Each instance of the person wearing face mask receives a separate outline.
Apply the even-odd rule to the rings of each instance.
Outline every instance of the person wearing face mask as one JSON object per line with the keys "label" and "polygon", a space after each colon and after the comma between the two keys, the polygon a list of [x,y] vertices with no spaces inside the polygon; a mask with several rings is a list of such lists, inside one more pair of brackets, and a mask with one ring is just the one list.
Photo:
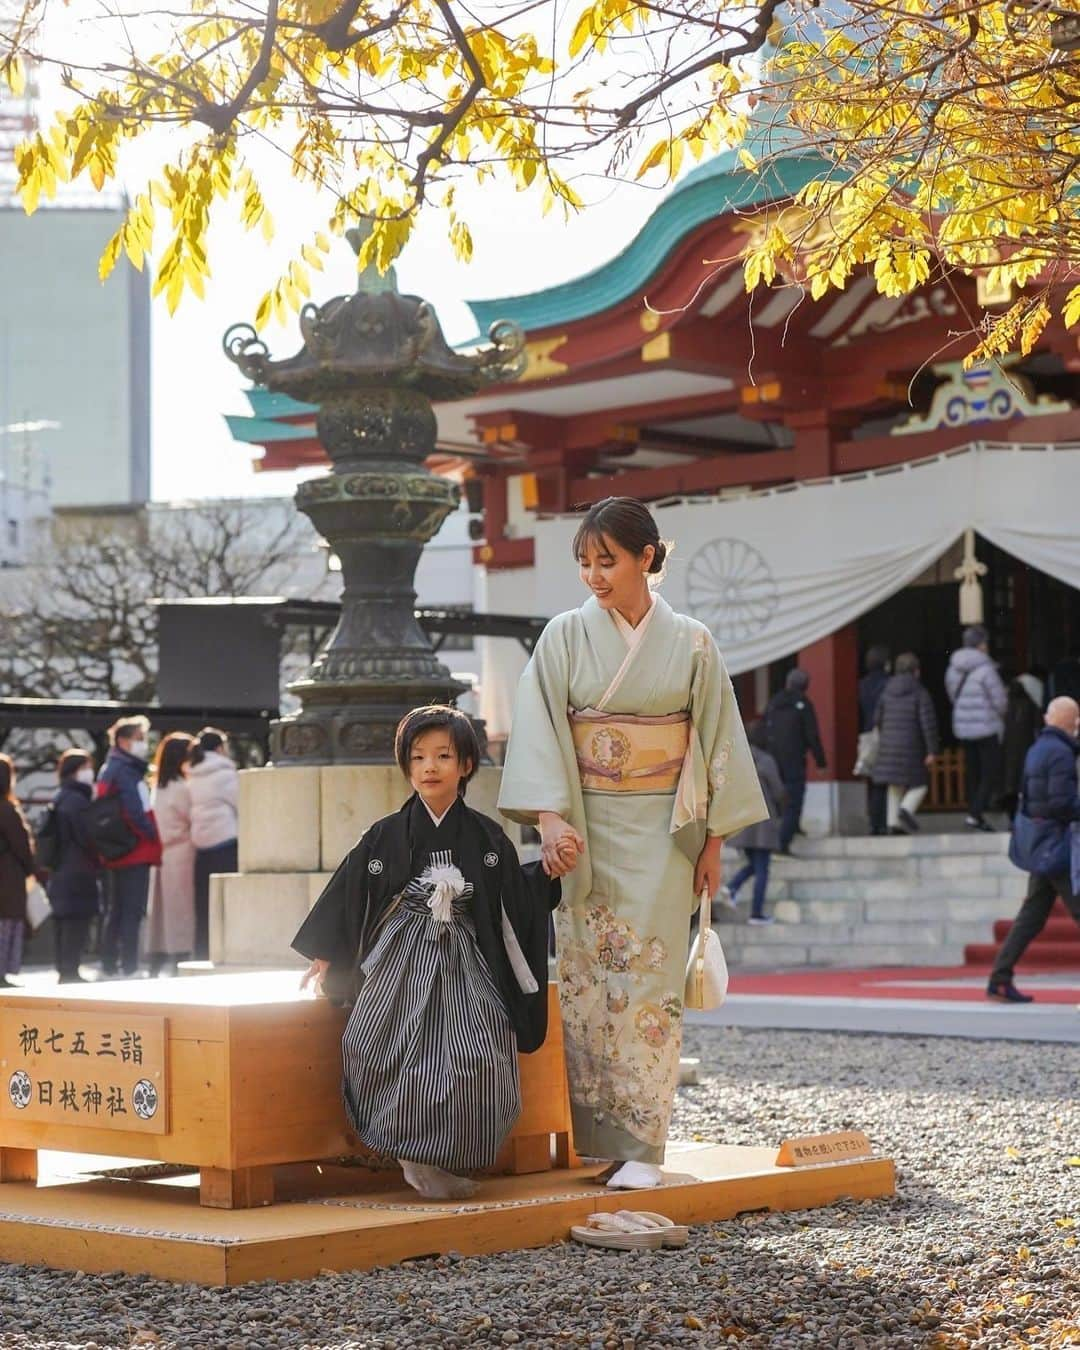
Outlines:
{"label": "person wearing face mask", "polygon": [[137,973],[140,929],[147,907],[151,867],[161,863],[162,850],[145,780],[149,767],[148,719],[138,716],[122,718],[108,730],[110,749],[97,781],[97,797],[116,795],[133,840],[132,848],[121,856],[105,860],[106,919],[102,942],[102,974],[108,978],[119,973],[131,977]]}
{"label": "person wearing face mask", "polygon": [[73,748],[63,752],[57,764],[59,788],[53,802],[56,837],[56,860],[47,885],[55,932],[56,965],[60,983],[84,982],[79,967],[86,948],[91,924],[100,909],[99,875],[100,865],[87,830],[86,813],[93,795],[94,773],[90,755],[82,750]]}

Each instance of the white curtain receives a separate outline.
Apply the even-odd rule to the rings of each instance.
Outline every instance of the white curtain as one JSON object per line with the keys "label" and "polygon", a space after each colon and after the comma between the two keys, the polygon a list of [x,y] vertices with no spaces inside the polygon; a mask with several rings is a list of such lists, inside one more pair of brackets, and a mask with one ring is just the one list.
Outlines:
{"label": "white curtain", "polygon": [[[969,527],[1023,561],[1071,585],[1080,587],[1080,544],[1076,519],[1080,506],[1080,447],[975,444],[936,458],[890,469],[728,498],[660,506],[655,511],[662,536],[676,543],[662,592],[675,608],[699,617],[713,631],[733,674],[753,669],[796,652],[861,616],[918,577]],[[536,568],[526,584],[529,612],[550,615],[581,604],[583,593],[569,548],[580,517],[560,517],[536,522]]]}

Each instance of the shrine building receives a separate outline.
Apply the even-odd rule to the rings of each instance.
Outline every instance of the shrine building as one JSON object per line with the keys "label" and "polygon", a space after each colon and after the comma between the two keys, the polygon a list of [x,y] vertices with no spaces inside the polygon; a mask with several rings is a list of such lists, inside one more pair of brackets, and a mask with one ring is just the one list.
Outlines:
{"label": "shrine building", "polygon": [[[882,297],[868,271],[815,304],[801,286],[782,279],[747,296],[738,256],[761,227],[762,211],[783,202],[826,167],[811,151],[791,150],[749,173],[730,152],[701,165],[668,195],[625,250],[589,273],[544,291],[470,303],[482,335],[495,321],[511,320],[526,330],[528,365],[520,379],[439,409],[439,454],[430,467],[463,477],[476,519],[477,611],[546,616],[580,604],[584,595],[570,551],[576,514],[607,495],[634,495],[654,505],[662,536],[676,543],[662,591],[671,603],[710,626],[727,660],[746,717],[759,713],[795,662],[810,672],[829,767],[812,775],[806,813],[822,828],[841,828],[863,817],[863,787],[851,780],[857,730],[856,686],[869,645],[917,652],[948,743],[951,737],[942,680],[949,653],[961,640],[960,581],[966,576],[966,619],[981,599],[993,653],[1007,676],[1080,658],[1080,545],[1072,516],[1080,501],[1080,348],[1077,335],[1054,318],[1029,356],[1000,368],[962,369],[982,304],[1011,300],[985,294],[984,279],[951,274],[901,299]],[[237,438],[265,445],[264,469],[321,460],[311,409],[252,389],[253,419],[230,419]],[[516,644],[486,639],[480,704],[494,745],[505,736],[523,653]],[[959,807],[962,799],[960,756],[954,753],[934,776],[930,807]]]}

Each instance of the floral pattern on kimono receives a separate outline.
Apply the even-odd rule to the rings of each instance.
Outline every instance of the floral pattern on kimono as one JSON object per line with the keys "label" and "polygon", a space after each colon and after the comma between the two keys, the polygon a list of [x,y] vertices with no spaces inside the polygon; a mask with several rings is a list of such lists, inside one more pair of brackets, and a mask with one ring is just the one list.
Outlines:
{"label": "floral pattern on kimono", "polygon": [[619,920],[609,906],[601,904],[585,912],[586,943],[575,942],[572,932],[561,926],[559,945],[559,987],[564,991],[563,1022],[568,1070],[574,1082],[577,1100],[593,1110],[596,1121],[621,1126],[652,1146],[662,1147],[667,1135],[672,1100],[656,1095],[655,1085],[677,1076],[683,1007],[681,993],[655,994],[655,983],[668,961],[668,947],[659,936],[641,936],[629,923]]}

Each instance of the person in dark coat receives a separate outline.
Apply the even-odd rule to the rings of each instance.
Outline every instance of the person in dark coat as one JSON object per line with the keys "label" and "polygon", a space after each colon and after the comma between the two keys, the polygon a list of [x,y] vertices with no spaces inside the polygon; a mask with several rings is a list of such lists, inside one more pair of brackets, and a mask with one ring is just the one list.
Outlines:
{"label": "person in dark coat", "polygon": [[772,697],[765,710],[766,747],[777,763],[788,796],[780,827],[779,852],[788,854],[792,839],[798,831],[806,789],[806,755],[812,754],[819,769],[826,768],[826,760],[820,737],[815,709],[807,694],[811,676],[804,670],[796,668],[788,672],[784,689]]}
{"label": "person in dark coat", "polygon": [[729,887],[722,887],[720,895],[734,905],[740,888],[753,876],[754,883],[750,924],[772,923],[772,917],[765,915],[764,908],[772,853],[778,848],[780,839],[780,822],[787,795],[776,761],[766,748],[766,734],[764,722],[759,720],[747,727],[747,737],[769,815],[768,819],[748,827],[729,839],[727,843],[743,850],[747,860],[745,866],[733,877]]}
{"label": "person in dark coat", "polygon": [[918,656],[909,652],[900,655],[895,662],[895,673],[887,683],[877,705],[875,721],[880,737],[877,759],[872,772],[873,781],[887,788],[887,823],[891,834],[905,834],[919,830],[915,816],[928,790],[928,769],[941,748],[936,714],[931,697],[921,682]]}
{"label": "person in dark coat", "polygon": [[[1053,698],[1045,714],[1045,725],[1027,754],[1010,845],[1010,860],[1030,873],[1027,896],[997,955],[987,986],[987,996],[995,1000],[1014,1003],[1031,1003],[1032,997],[1017,990],[1013,978],[1015,966],[1031,942],[1043,929],[1059,894],[1072,917],[1080,925],[1080,897],[1074,888],[1070,868],[1072,829],[1080,817],[1080,786],[1078,782],[1077,757],[1080,752],[1080,705],[1070,697]],[[1037,837],[1037,857],[1022,857],[1025,838],[1029,850]]]}
{"label": "person in dark coat", "polygon": [[[861,738],[876,729],[875,716],[879,700],[890,676],[891,663],[889,649],[882,645],[874,645],[867,650],[865,661],[865,673],[858,683],[859,731]],[[887,828],[886,786],[875,783],[871,774],[867,781],[867,807],[871,836],[885,835]]]}
{"label": "person in dark coat", "polygon": [[98,916],[100,907],[99,878],[100,865],[87,831],[86,813],[93,796],[94,770],[90,755],[78,748],[64,751],[58,763],[59,788],[54,800],[57,842],[57,860],[47,886],[55,929],[57,969],[60,983],[82,982],[79,966],[85,951],[92,921]]}
{"label": "person in dark coat", "polygon": [[20,970],[26,921],[27,878],[35,872],[35,862],[33,836],[15,795],[15,767],[10,757],[0,754],[0,987],[13,987],[8,976]]}
{"label": "person in dark coat", "polygon": [[1043,681],[1034,673],[1024,673],[1009,682],[1002,751],[1002,789],[1001,804],[1012,821],[1015,816],[1025,760],[1029,749],[1041,731],[1043,723]]}
{"label": "person in dark coat", "polygon": [[122,718],[109,729],[110,750],[98,777],[96,791],[98,797],[116,794],[135,841],[127,855],[106,862],[105,885],[107,913],[102,942],[102,971],[105,976],[136,974],[138,966],[140,928],[147,911],[151,867],[161,864],[162,850],[145,780],[149,767],[149,720],[142,716]]}

